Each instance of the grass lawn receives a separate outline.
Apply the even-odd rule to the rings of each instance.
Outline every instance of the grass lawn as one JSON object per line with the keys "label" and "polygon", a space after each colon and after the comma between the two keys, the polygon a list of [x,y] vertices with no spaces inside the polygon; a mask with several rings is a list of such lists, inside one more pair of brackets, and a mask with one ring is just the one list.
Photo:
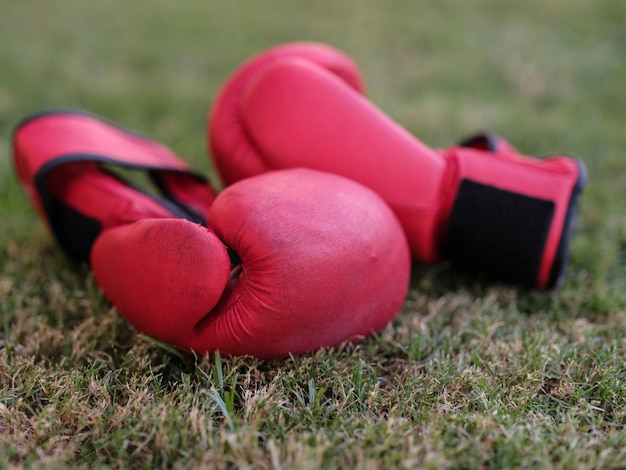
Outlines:
{"label": "grass lawn", "polygon": [[[0,467],[315,468],[613,468],[626,466],[626,5],[623,0],[431,1],[322,0],[243,2],[165,1],[3,0],[0,26]],[[362,68],[371,99],[430,146],[446,146],[476,131],[490,129],[506,136],[528,155],[575,154],[586,162],[590,177],[582,203],[566,284],[556,292],[529,292],[462,275],[446,265],[414,268],[410,293],[399,316],[383,333],[362,342],[278,361],[184,356],[134,331],[101,296],[87,268],[67,262],[44,228],[13,176],[10,145],[12,128],[25,115],[48,108],[81,108],[159,139],[217,182],[206,155],[205,116],[220,85],[241,61],[266,47],[292,40],[316,40],[333,44],[351,54]]]}

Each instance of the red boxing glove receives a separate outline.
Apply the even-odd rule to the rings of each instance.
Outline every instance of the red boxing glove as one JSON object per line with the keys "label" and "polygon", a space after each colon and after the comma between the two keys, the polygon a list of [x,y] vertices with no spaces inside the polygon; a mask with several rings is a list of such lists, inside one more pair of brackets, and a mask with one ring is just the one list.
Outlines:
{"label": "red boxing glove", "polygon": [[[208,185],[164,146],[113,126],[97,118],[78,113],[64,112],[41,114],[22,123],[15,132],[14,143],[16,170],[34,203],[67,252],[79,258],[88,253],[95,278],[105,295],[135,327],[156,339],[201,353],[219,350],[226,355],[251,355],[261,358],[283,357],[362,337],[383,329],[401,308],[408,288],[410,259],[407,241],[393,213],[373,191],[340,176],[304,169],[273,172],[238,183],[215,197]],[[134,167],[148,171],[164,195],[158,197],[135,188],[103,167],[103,163]],[[191,213],[212,224],[210,228],[180,218]],[[74,250],[73,242],[79,242],[82,250]]]}
{"label": "red boxing glove", "polygon": [[578,197],[586,181],[586,169],[579,160],[565,156],[550,157],[542,160],[521,156],[505,141],[484,142],[478,141],[439,151],[429,148],[388,117],[322,63],[303,57],[286,57],[279,60],[271,59],[283,45],[248,61],[236,72],[221,91],[210,113],[208,136],[211,153],[226,184],[265,171],[291,167],[305,167],[328,171],[349,177],[373,189],[391,206],[404,228],[415,259],[422,262],[436,262],[446,257],[466,269],[485,273],[494,279],[539,288],[549,288],[558,285],[564,277],[570,234]]}

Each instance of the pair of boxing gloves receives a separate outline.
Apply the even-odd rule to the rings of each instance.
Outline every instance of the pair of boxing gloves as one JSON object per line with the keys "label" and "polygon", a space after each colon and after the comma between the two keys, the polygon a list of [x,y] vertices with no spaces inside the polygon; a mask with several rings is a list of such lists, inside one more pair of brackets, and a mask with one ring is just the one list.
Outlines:
{"label": "pair of boxing gloves", "polygon": [[[430,263],[449,258],[456,264],[495,279],[541,289],[557,286],[564,276],[575,209],[586,178],[583,163],[565,155],[540,160],[523,156],[504,140],[485,135],[448,149],[431,150],[365,99],[359,71],[351,59],[334,48],[318,43],[293,43],[272,48],[245,62],[226,83],[211,109],[207,134],[213,159],[226,188],[218,195],[205,179],[163,145],[91,115],[72,111],[44,112],[24,120],[14,132],[14,157],[17,176],[63,250],[74,259],[89,261],[99,287],[130,323],[153,338],[200,353],[218,351],[227,354],[272,358],[301,353],[366,336],[384,328],[400,310],[408,288],[411,253],[414,261]],[[133,184],[115,168],[146,171],[152,183],[151,191]]]}

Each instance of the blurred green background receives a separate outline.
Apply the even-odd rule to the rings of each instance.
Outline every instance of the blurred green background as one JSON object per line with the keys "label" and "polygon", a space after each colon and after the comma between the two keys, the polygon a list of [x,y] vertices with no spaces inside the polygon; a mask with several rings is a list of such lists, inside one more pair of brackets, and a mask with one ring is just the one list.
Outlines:
{"label": "blurred green background", "polygon": [[329,43],[351,54],[363,70],[371,100],[432,146],[445,146],[476,130],[488,129],[503,133],[528,154],[571,153],[586,159],[592,174],[621,183],[625,100],[624,94],[626,8],[621,1],[550,0],[519,3],[482,0],[466,2],[449,1],[379,2],[373,0],[323,1],[207,2],[157,0],[128,2],[113,0],[98,2],[31,0],[27,2],[4,0],[0,22],[0,200],[7,216],[1,242],[22,237],[35,219],[21,220],[26,202],[17,194],[9,162],[10,131],[23,116],[47,108],[65,107],[82,108],[162,140],[203,171],[211,171],[205,156],[204,126],[207,110],[222,82],[242,60],[267,47],[292,40],[315,40]]}

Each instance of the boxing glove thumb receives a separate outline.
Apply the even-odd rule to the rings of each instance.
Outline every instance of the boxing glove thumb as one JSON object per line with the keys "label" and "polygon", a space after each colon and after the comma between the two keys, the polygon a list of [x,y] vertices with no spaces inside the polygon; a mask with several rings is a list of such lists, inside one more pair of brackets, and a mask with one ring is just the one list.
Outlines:
{"label": "boxing glove thumb", "polygon": [[226,247],[209,229],[184,219],[144,219],[134,223],[113,228],[102,233],[94,244],[91,256],[91,264],[96,281],[106,295],[130,323],[146,334],[165,342],[176,344],[182,336],[187,335],[204,316],[214,308],[222,296],[228,280],[231,264]]}

